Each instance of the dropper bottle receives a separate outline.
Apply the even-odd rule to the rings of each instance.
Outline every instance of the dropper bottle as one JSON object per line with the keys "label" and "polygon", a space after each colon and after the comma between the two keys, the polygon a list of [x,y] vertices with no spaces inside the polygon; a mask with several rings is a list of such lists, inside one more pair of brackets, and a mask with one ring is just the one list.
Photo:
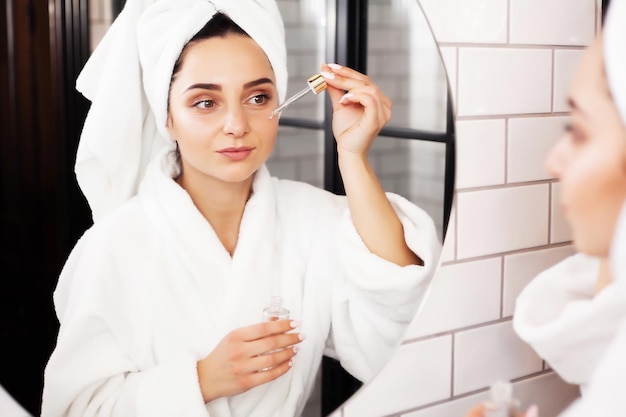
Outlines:
{"label": "dropper bottle", "polygon": [[517,415],[519,407],[519,401],[512,396],[512,383],[505,381],[497,381],[490,386],[491,400],[484,403],[484,417],[514,417]]}
{"label": "dropper bottle", "polygon": [[[282,298],[279,296],[272,296],[270,301],[270,305],[263,309],[263,321],[275,321],[279,320],[288,319],[290,314],[289,310],[282,306]],[[266,354],[276,352],[282,350],[282,349],[276,349],[263,353]],[[259,371],[265,371],[271,368],[263,368]]]}
{"label": "dropper bottle", "polygon": [[321,74],[315,74],[307,80],[308,86],[299,92],[295,94],[289,98],[281,105],[275,109],[272,113],[269,118],[271,119],[279,114],[288,106],[303,97],[310,92],[312,92],[316,95],[327,89],[327,84],[325,80]]}
{"label": "dropper bottle", "polygon": [[272,296],[270,301],[270,305],[263,310],[263,321],[274,321],[279,320],[288,319],[290,314],[289,310],[282,306],[282,298],[279,296]]}

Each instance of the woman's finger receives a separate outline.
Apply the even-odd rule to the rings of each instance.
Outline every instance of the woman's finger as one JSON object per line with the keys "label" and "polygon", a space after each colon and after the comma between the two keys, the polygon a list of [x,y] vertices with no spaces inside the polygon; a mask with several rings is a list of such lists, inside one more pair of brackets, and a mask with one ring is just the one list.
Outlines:
{"label": "woman's finger", "polygon": [[372,123],[374,128],[379,129],[387,122],[390,115],[391,114],[389,109],[386,110],[386,107],[379,98],[372,94],[372,90],[366,87],[365,87],[352,90],[340,98],[340,105],[359,104],[363,109],[363,115],[361,119],[361,123]]}
{"label": "woman's finger", "polygon": [[268,382],[274,380],[288,372],[295,364],[294,360],[290,359],[274,366],[263,370],[259,370],[255,372],[250,373],[247,377],[247,384],[251,387],[257,386]]}
{"label": "woman's finger", "polygon": [[372,84],[371,79],[366,75],[356,70],[349,67],[333,63],[322,65],[322,71],[330,71],[347,79],[352,79],[360,81],[366,84]]}
{"label": "woman's finger", "polygon": [[298,344],[305,338],[302,334],[294,333],[285,333],[285,334],[269,336],[264,338],[249,342],[247,345],[249,346],[248,351],[251,357],[255,357],[269,352],[281,350]]}
{"label": "woman's finger", "polygon": [[286,333],[300,327],[301,323],[294,320],[277,320],[275,321],[269,321],[255,324],[239,328],[230,333],[231,335],[243,341],[251,341],[272,335]]}
{"label": "woman's finger", "polygon": [[293,346],[281,349],[265,353],[251,358],[247,363],[250,372],[266,371],[271,368],[278,366],[295,358],[299,349],[298,346]]}

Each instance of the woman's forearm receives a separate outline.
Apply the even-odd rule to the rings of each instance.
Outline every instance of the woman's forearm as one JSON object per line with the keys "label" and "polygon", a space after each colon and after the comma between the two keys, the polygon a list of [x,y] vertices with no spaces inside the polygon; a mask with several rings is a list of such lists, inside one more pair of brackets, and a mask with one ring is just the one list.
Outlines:
{"label": "woman's forearm", "polygon": [[382,258],[401,266],[412,265],[423,265],[423,261],[409,249],[405,242],[403,226],[387,197],[375,173],[366,157],[349,153],[339,155],[339,163],[353,223],[365,245],[371,252]]}

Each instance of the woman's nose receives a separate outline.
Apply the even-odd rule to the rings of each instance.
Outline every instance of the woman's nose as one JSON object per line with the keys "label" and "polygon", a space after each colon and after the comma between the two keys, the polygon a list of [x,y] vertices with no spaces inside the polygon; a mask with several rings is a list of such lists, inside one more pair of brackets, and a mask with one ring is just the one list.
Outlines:
{"label": "woman's nose", "polygon": [[553,177],[559,179],[562,175],[565,163],[566,155],[566,138],[561,138],[552,148],[549,153],[545,161],[545,167],[548,173]]}
{"label": "woman's nose", "polygon": [[224,119],[223,133],[231,136],[239,137],[244,135],[250,131],[248,120],[244,109],[240,106],[230,106]]}

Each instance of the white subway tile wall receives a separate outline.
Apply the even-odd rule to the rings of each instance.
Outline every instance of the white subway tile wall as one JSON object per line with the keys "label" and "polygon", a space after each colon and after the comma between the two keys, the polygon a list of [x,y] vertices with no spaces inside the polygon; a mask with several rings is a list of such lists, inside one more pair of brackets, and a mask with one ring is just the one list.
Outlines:
{"label": "white subway tile wall", "polygon": [[504,257],[503,286],[503,309],[502,313],[503,317],[508,317],[513,315],[515,304],[515,300],[521,291],[536,275],[550,266],[555,264],[569,256],[574,254],[574,249],[571,244],[560,247],[555,247],[543,250],[515,253]]}
{"label": "white subway tile wall", "polygon": [[459,193],[457,197],[457,253],[459,258],[468,258],[540,246],[548,244],[549,206],[549,183],[533,185],[514,187],[483,190],[471,192]]}
{"label": "white subway tile wall", "polygon": [[507,2],[502,0],[485,0],[472,2],[465,0],[421,0],[420,3],[427,17],[431,23],[436,39],[440,42],[489,43],[505,43],[507,39],[507,29],[508,9]]}
{"label": "white subway tile wall", "polygon": [[476,261],[456,263],[442,266],[439,271],[429,291],[428,302],[424,304],[422,311],[417,316],[405,336],[407,340],[458,329],[500,319],[502,262],[501,258],[490,258]]}
{"label": "white subway tile wall", "polygon": [[510,27],[510,42],[520,44],[547,45],[575,45],[580,46],[589,44],[594,36],[596,27],[596,1],[548,0],[511,0]]}
{"label": "white subway tile wall", "polygon": [[[513,380],[515,397],[520,398],[522,409],[537,403],[542,417],[555,417],[580,394],[578,389],[559,378],[532,349],[516,336],[511,321],[517,295],[536,274],[575,253],[571,232],[559,208],[560,185],[545,168],[544,161],[550,148],[560,136],[568,117],[567,92],[577,63],[599,27],[600,2],[595,0],[512,0],[506,1],[420,0],[441,48],[457,109],[457,193],[444,248],[443,261],[424,304],[405,336],[403,350],[446,337],[452,337],[451,366],[444,366],[432,380],[448,379],[450,394],[441,400],[439,388],[419,385],[407,389],[407,379],[431,370],[429,357],[403,358],[405,366],[383,371],[372,383],[353,397],[349,404],[352,409],[380,408],[380,401],[396,403],[377,415],[391,417],[463,417],[473,407],[488,398],[489,385],[499,378]],[[433,361],[441,360],[438,352],[431,357]],[[429,396],[439,399],[424,403]]]}
{"label": "white subway tile wall", "polygon": [[505,184],[506,124],[504,119],[491,119],[489,120],[473,120],[457,121],[456,126],[457,139],[456,143],[457,151],[457,159],[456,164],[457,174],[456,189],[502,184]]}
{"label": "white subway tile wall", "polygon": [[455,372],[453,387],[454,395],[468,393],[489,385],[497,380],[509,380],[542,371],[543,362],[532,349],[517,336],[513,329],[511,320],[500,323],[459,332],[455,336],[454,362]]}
{"label": "white subway tile wall", "polygon": [[483,116],[501,114],[547,113],[551,110],[552,60],[552,51],[547,49],[526,49],[467,47],[459,49],[458,100],[458,116]]}
{"label": "white subway tile wall", "polygon": [[508,124],[507,171],[507,183],[546,180],[552,178],[545,166],[545,157],[560,138],[564,132],[564,128],[568,121],[569,117],[559,117],[544,116],[540,117],[522,118],[509,119]]}

